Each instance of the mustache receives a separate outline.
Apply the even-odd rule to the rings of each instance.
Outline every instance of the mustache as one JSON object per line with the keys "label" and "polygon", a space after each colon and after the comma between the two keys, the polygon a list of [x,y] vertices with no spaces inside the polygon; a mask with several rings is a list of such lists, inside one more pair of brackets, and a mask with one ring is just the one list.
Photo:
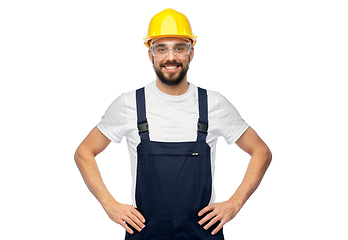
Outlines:
{"label": "mustache", "polygon": [[164,63],[162,63],[161,62],[160,67],[164,67],[166,65],[172,65],[183,66],[183,64],[179,62],[173,61],[168,61]]}

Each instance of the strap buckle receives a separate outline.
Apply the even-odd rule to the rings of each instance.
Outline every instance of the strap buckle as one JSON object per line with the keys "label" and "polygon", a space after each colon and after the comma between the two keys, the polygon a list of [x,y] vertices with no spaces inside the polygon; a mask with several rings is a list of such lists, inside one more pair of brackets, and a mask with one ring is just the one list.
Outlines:
{"label": "strap buckle", "polygon": [[198,130],[196,131],[206,134],[208,133],[208,124],[203,124],[205,123],[198,122],[197,126],[198,128]]}
{"label": "strap buckle", "polygon": [[139,124],[138,123],[138,128],[139,134],[146,132],[148,132],[148,123],[146,120],[146,122]]}

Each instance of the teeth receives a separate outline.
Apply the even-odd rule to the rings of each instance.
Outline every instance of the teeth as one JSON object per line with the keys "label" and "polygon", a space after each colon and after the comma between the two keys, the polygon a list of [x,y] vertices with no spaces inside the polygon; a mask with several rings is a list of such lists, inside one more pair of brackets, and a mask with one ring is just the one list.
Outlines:
{"label": "teeth", "polygon": [[165,66],[166,69],[172,70],[177,68],[177,66]]}

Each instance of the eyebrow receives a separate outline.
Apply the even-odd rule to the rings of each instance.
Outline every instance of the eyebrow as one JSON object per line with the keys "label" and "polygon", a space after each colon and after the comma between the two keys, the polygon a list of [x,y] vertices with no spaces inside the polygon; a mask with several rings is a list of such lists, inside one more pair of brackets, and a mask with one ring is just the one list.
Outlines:
{"label": "eyebrow", "polygon": [[[155,47],[167,47],[167,45],[162,43],[157,44],[153,46]],[[187,44],[183,42],[184,43],[178,43],[173,46],[183,46]]]}
{"label": "eyebrow", "polygon": [[154,47],[163,47],[167,45],[164,44],[158,44],[154,45]]}
{"label": "eyebrow", "polygon": [[175,46],[184,46],[188,44],[185,43],[179,43],[175,44]]}

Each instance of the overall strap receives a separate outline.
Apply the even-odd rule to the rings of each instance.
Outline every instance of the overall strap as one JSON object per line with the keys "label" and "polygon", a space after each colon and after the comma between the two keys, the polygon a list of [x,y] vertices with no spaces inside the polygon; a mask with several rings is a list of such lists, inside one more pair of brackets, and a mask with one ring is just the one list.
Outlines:
{"label": "overall strap", "polygon": [[198,128],[197,133],[197,140],[201,140],[205,141],[208,131],[208,108],[207,95],[207,91],[204,89],[198,87],[198,93],[199,113]]}
{"label": "overall strap", "polygon": [[144,87],[137,90],[136,91],[136,98],[137,116],[137,120],[139,133],[141,140],[149,140],[149,136],[148,125],[146,117],[146,111],[145,98]]}

